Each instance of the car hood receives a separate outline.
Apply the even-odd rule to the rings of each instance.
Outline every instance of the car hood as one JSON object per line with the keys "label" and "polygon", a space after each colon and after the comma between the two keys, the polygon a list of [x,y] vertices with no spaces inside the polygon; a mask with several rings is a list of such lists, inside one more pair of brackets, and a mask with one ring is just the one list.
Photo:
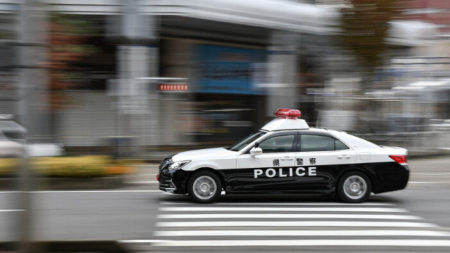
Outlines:
{"label": "car hood", "polygon": [[209,148],[207,149],[202,149],[183,152],[179,153],[172,157],[172,159],[174,162],[186,160],[198,160],[216,158],[232,155],[237,155],[237,152],[228,150],[224,148]]}

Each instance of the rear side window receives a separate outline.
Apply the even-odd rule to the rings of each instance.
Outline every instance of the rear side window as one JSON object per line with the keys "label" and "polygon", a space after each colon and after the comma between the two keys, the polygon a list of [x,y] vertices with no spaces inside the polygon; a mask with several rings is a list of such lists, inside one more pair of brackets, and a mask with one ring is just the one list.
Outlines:
{"label": "rear side window", "polygon": [[295,135],[291,134],[293,135],[285,135],[275,136],[267,139],[260,143],[259,146],[263,151],[263,153],[270,153],[287,152],[291,152],[293,151],[293,147],[295,136]]}
{"label": "rear side window", "polygon": [[329,151],[342,150],[349,149],[345,144],[338,140],[334,138],[328,136],[318,135],[302,135],[301,138],[300,152],[325,151]]}
{"label": "rear side window", "polygon": [[335,150],[346,150],[350,148],[347,146],[339,140],[335,139]]}

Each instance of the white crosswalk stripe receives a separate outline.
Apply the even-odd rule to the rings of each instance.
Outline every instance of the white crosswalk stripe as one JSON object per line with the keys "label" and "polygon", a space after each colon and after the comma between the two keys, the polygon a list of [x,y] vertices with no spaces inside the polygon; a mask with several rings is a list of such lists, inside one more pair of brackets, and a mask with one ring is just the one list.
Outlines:
{"label": "white crosswalk stripe", "polygon": [[[372,246],[376,247],[383,246],[388,246],[392,247],[396,246],[405,247],[450,247],[450,240],[208,240],[210,241],[204,240],[199,241],[197,240],[172,240],[168,241],[138,240],[137,243],[153,243],[153,246],[162,247],[217,247],[246,246],[276,246],[280,247],[287,246],[322,246]],[[132,243],[133,241],[124,241],[124,243]]]}
{"label": "white crosswalk stripe", "polygon": [[428,223],[402,222],[362,222],[350,221],[346,222],[338,221],[288,221],[284,222],[276,221],[249,221],[220,221],[216,222],[212,221],[198,221],[200,222],[195,221],[193,222],[158,222],[155,227],[409,227],[437,227],[436,225]]}
{"label": "white crosswalk stripe", "polygon": [[284,207],[162,207],[159,211],[166,212],[173,212],[171,211],[180,212],[222,212],[239,211],[254,212],[263,211],[274,212],[278,211],[283,212],[397,212],[408,212],[407,210],[399,208],[376,208],[342,207]]}
{"label": "white crosswalk stripe", "polygon": [[164,201],[160,206],[152,239],[146,240],[124,240],[123,243],[150,243],[152,247],[220,247],[243,246],[272,246],[277,247],[290,246],[307,247],[342,246],[348,247],[355,246],[367,246],[373,249],[377,247],[426,247],[430,248],[443,247],[450,248],[450,230],[428,222],[421,217],[412,214],[407,210],[390,203],[372,203],[356,204],[330,203],[219,203],[208,205],[203,205],[187,202],[180,203]]}
{"label": "white crosswalk stripe", "polygon": [[222,230],[186,230],[182,231],[157,231],[153,234],[156,236],[283,236],[287,237],[298,236],[305,236],[309,237],[316,236],[384,236],[412,236],[435,237],[450,236],[450,232],[438,231],[427,231],[419,230],[421,231],[409,230],[308,230],[306,231],[290,230]]}
{"label": "white crosswalk stripe", "polygon": [[373,219],[414,220],[420,220],[423,219],[417,216],[407,215],[364,215],[354,214],[356,215],[348,214],[294,214],[290,213],[286,214],[256,214],[252,213],[242,214],[230,214],[226,213],[218,214],[162,214],[157,216],[158,219],[237,219],[241,218],[252,219],[260,218],[267,219],[284,219],[288,218],[307,219]]}
{"label": "white crosswalk stripe", "polygon": [[[360,206],[358,207],[365,206],[395,206],[395,204],[391,203],[369,202],[352,204],[351,203],[321,202],[306,202],[296,203],[288,202],[266,203],[256,203],[252,202],[248,203],[233,203],[223,202],[214,203],[214,206],[232,205],[235,206],[243,205],[248,206],[252,206],[256,205],[263,206],[309,206],[348,206],[346,207],[353,206]],[[169,202],[165,201],[160,204],[167,205],[179,205],[204,206],[204,204],[200,204],[184,202]]]}

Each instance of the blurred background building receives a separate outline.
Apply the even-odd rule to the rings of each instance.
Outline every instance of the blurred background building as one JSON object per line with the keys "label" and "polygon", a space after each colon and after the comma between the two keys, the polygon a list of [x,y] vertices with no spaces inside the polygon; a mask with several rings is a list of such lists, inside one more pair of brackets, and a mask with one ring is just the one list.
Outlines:
{"label": "blurred background building", "polygon": [[[250,1],[228,0],[175,1],[155,0],[42,0],[24,1],[0,0],[0,114],[14,114],[27,128],[31,141],[63,143],[68,152],[93,152],[112,145],[132,146],[145,153],[163,149],[188,148],[195,146],[227,145],[258,128],[273,117],[273,110],[282,107],[300,108],[304,117],[311,126],[329,127],[364,134],[425,131],[431,129],[430,120],[450,118],[448,71],[450,57],[448,47],[449,23],[449,2],[436,0],[398,0],[389,5],[389,26],[380,30],[386,45],[379,51],[374,47],[354,52],[346,44],[341,34],[353,36],[346,10],[360,11],[364,1],[354,0],[268,0]],[[372,72],[359,57],[369,50],[380,62]],[[377,22],[383,8],[367,13]],[[388,1],[380,1],[380,6],[388,6]],[[38,18],[31,14],[37,11],[41,14]],[[125,153],[137,150],[122,149]]]}
{"label": "blurred background building", "polygon": [[[147,189],[157,189],[157,165],[141,165],[159,161],[175,152],[214,146],[228,146],[272,120],[277,108],[298,108],[309,126],[344,130],[380,145],[407,147],[410,156],[448,153],[450,146],[450,0],[111,0],[0,0],[0,187],[18,194],[4,199],[13,203],[11,209],[3,209],[2,214],[15,213],[17,217],[4,219],[4,234],[18,241],[15,234],[19,229],[24,253],[35,235],[43,252],[40,235],[51,230],[60,240],[75,231],[80,237],[69,237],[71,241],[77,238],[148,238],[153,219],[148,208],[158,202],[148,201]],[[111,204],[127,206],[128,200],[140,201],[141,197],[130,197],[118,192],[105,198],[96,194],[93,198],[73,195],[50,195],[49,200],[29,193],[35,190],[43,191],[89,189],[83,193],[92,196],[92,189],[144,189],[145,205],[130,205],[138,211],[133,214],[122,208],[117,208],[118,216],[110,215]],[[431,185],[448,180],[435,170],[445,170],[447,160],[433,162]],[[416,173],[411,180],[421,184],[427,181],[426,173]],[[47,212],[57,220],[58,226],[40,215]],[[420,170],[428,168],[430,162],[416,163]],[[128,227],[121,229],[126,217],[133,218]],[[421,202],[408,197],[404,203]],[[104,207],[98,205],[100,198],[108,204]],[[438,208],[428,208],[432,216]],[[63,216],[55,215],[55,210],[62,211]],[[438,203],[442,194],[433,198]],[[151,218],[147,223],[141,217]]]}

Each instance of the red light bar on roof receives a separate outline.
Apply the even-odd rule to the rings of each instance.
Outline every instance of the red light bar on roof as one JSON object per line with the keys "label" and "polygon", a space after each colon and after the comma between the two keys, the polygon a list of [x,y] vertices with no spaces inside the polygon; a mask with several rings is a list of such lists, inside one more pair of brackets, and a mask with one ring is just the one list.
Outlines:
{"label": "red light bar on roof", "polygon": [[278,117],[281,118],[297,118],[301,116],[301,114],[300,110],[294,109],[281,108],[277,110],[276,110],[274,114]]}
{"label": "red light bar on roof", "polygon": [[189,88],[188,84],[160,84],[159,86],[159,90],[162,91],[183,91],[185,92],[189,90]]}

